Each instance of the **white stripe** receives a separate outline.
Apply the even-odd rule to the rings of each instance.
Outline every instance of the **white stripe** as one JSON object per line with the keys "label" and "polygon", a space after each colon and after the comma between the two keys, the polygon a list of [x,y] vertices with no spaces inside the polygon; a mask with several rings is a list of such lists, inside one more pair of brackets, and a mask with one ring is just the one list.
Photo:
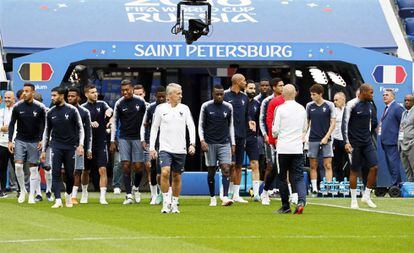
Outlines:
{"label": "white stripe", "polygon": [[242,236],[145,236],[123,237],[94,237],[72,238],[55,238],[33,239],[0,240],[0,244],[31,243],[53,242],[76,241],[106,241],[115,240],[119,241],[138,240],[166,240],[189,239],[204,239],[208,240],[215,239],[219,240],[232,239],[252,239],[256,240],[271,239],[387,239],[391,238],[402,239],[411,238],[411,235],[368,235],[364,236],[358,235],[285,235],[287,236],[280,235],[258,236],[260,235]]}
{"label": "white stripe", "polygon": [[410,217],[414,217],[414,214],[409,214],[399,213],[387,211],[382,211],[378,210],[361,208],[357,209],[351,209],[353,208],[338,205],[330,204],[317,203],[307,202],[307,204],[319,206],[330,207],[345,209],[356,210],[367,212],[383,214],[386,214],[399,216]]}
{"label": "white stripe", "polygon": [[386,84],[395,84],[396,82],[396,67],[391,65],[384,65],[383,74],[383,83]]}

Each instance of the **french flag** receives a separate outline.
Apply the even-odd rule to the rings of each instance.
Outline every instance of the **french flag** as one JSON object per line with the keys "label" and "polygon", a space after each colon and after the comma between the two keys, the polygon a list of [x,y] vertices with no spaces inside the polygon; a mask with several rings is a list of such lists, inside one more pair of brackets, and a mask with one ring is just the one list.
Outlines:
{"label": "french flag", "polygon": [[385,65],[379,65],[381,66],[376,66],[376,67],[373,73],[373,76],[376,82],[382,84],[400,84],[404,82],[407,76],[407,75],[403,66]]}
{"label": "french flag", "polygon": [[237,68],[230,67],[228,68],[217,68],[216,71],[216,76],[219,77],[230,77],[234,75],[237,71]]}

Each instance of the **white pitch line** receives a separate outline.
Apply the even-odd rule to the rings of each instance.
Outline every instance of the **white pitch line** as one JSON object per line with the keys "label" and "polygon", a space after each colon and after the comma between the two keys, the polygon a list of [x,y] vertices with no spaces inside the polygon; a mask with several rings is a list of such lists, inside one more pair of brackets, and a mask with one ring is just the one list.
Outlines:
{"label": "white pitch line", "polygon": [[166,240],[189,239],[220,239],[218,240],[227,239],[293,239],[384,239],[388,238],[405,239],[413,238],[414,235],[384,235],[386,236],[370,235],[365,236],[357,235],[294,235],[278,236],[273,236],[147,236],[125,237],[96,237],[74,238],[55,238],[33,239],[0,240],[0,244],[31,243],[55,242],[78,241],[101,241],[116,240],[120,241],[127,240]]}
{"label": "white pitch line", "polygon": [[394,212],[377,210],[373,209],[364,209],[366,208],[352,209],[353,208],[337,205],[331,204],[317,203],[311,202],[307,202],[307,204],[315,205],[320,206],[331,207],[344,209],[353,210],[357,210],[367,212],[385,214],[400,216],[409,217],[414,217],[414,214],[407,214]]}

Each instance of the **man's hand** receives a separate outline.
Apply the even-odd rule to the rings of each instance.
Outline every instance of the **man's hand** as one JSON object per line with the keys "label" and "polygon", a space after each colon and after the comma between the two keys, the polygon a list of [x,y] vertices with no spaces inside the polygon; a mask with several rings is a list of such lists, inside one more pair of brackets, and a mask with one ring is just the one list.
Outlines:
{"label": "man's hand", "polygon": [[40,152],[42,149],[42,141],[40,141],[37,146],[37,148]]}
{"label": "man's hand", "polygon": [[5,133],[9,132],[8,131],[8,126],[6,125],[4,126],[2,126],[0,130]]}
{"label": "man's hand", "polygon": [[84,150],[83,145],[79,145],[76,150],[76,154],[79,156],[83,156],[84,154]]}
{"label": "man's hand", "polygon": [[95,121],[91,122],[91,127],[94,128],[98,128],[99,127],[99,123]]}
{"label": "man's hand", "polygon": [[250,121],[248,122],[250,130],[252,130],[254,133],[256,130],[256,122],[254,121]]}
{"label": "man's hand", "polygon": [[352,147],[348,142],[346,145],[345,143],[345,151],[348,153],[352,153],[353,148]]}
{"label": "man's hand", "polygon": [[117,146],[116,142],[115,141],[111,141],[110,148],[110,153],[113,154],[116,152]]}
{"label": "man's hand", "polygon": [[14,152],[14,146],[12,142],[8,142],[8,148],[9,152],[13,154]]}
{"label": "man's hand", "polygon": [[231,146],[231,151],[232,155],[235,155],[236,150],[236,146],[234,145]]}
{"label": "man's hand", "polygon": [[40,159],[41,162],[44,163],[46,162],[46,152],[41,152]]}
{"label": "man's hand", "polygon": [[325,137],[320,141],[321,146],[322,145],[324,145],[328,143],[329,138]]}
{"label": "man's hand", "polygon": [[89,151],[85,154],[88,154],[86,156],[88,160],[91,160],[92,158],[92,152]]}
{"label": "man's hand", "polygon": [[150,157],[153,161],[154,160],[157,158],[157,151],[155,150],[151,150],[150,153]]}
{"label": "man's hand", "polygon": [[264,137],[264,142],[267,144],[269,144],[269,138],[266,133],[263,137]]}
{"label": "man's hand", "polygon": [[190,145],[188,149],[189,156],[190,154],[191,156],[195,154],[195,147],[192,145]]}
{"label": "man's hand", "polygon": [[105,112],[105,117],[107,118],[111,118],[112,114],[112,109],[107,109]]}
{"label": "man's hand", "polygon": [[199,143],[201,143],[201,148],[203,152],[207,152],[208,150],[208,144],[204,141],[206,140],[203,140]]}
{"label": "man's hand", "polygon": [[142,141],[141,143],[143,150],[148,150],[149,146],[145,141]]}

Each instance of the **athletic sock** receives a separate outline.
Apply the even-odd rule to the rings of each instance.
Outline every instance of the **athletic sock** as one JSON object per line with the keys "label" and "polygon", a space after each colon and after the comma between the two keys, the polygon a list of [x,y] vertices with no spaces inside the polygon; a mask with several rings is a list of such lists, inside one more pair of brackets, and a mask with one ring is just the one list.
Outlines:
{"label": "athletic sock", "polygon": [[48,170],[45,170],[46,187],[46,192],[51,192],[52,182],[52,171],[50,170],[46,171]]}
{"label": "athletic sock", "polygon": [[370,199],[372,189],[371,189],[367,187],[365,189],[364,196],[365,198]]}
{"label": "athletic sock", "polygon": [[41,176],[38,170],[37,176],[38,174],[37,180],[36,195],[42,195],[41,188]]}
{"label": "athletic sock", "polygon": [[155,185],[150,185],[150,187],[151,199],[153,196],[157,196],[157,186]]}
{"label": "athletic sock", "polygon": [[357,190],[355,189],[350,189],[351,197],[352,201],[356,201],[357,199]]}
{"label": "athletic sock", "polygon": [[29,189],[30,195],[34,195],[37,188],[38,180],[38,168],[36,167],[29,167],[30,173],[30,191]]}
{"label": "athletic sock", "polygon": [[224,197],[228,197],[228,194],[230,190],[229,191],[230,184],[229,177],[227,177],[223,176],[222,179],[222,183],[223,195]]}
{"label": "athletic sock", "polygon": [[78,188],[80,187],[76,186],[73,186],[72,192],[71,196],[73,197],[71,198],[77,198]]}
{"label": "athletic sock", "polygon": [[172,195],[172,187],[169,187],[168,193],[171,197]]}
{"label": "athletic sock", "polygon": [[317,191],[317,179],[311,179],[312,189],[312,191]]}
{"label": "athletic sock", "polygon": [[179,197],[174,197],[173,195],[172,200],[172,204],[175,205],[173,204],[177,205],[178,203]]}
{"label": "athletic sock", "polygon": [[21,192],[26,192],[24,176],[24,172],[23,169],[24,165],[22,164],[17,164],[16,162],[15,166],[15,170],[16,178],[18,182],[19,186]]}
{"label": "athletic sock", "polygon": [[107,189],[106,187],[100,187],[100,198],[105,198],[106,193]]}
{"label": "athletic sock", "polygon": [[168,203],[168,204],[172,202],[170,201],[169,196],[170,196],[168,192],[164,193],[162,193],[163,197],[163,202]]}
{"label": "athletic sock", "polygon": [[82,183],[82,193],[87,193],[88,191],[88,184],[84,185]]}
{"label": "athletic sock", "polygon": [[229,186],[228,194],[233,194],[234,192],[234,184],[235,183],[231,182],[230,181]]}
{"label": "athletic sock", "polygon": [[239,193],[240,185],[234,185],[233,188],[233,192],[234,190],[233,194],[233,198],[235,199],[239,197]]}
{"label": "athletic sock", "polygon": [[258,196],[259,194],[260,181],[253,181],[253,190],[254,196]]}
{"label": "athletic sock", "polygon": [[292,189],[291,184],[288,184],[289,195],[292,195]]}

